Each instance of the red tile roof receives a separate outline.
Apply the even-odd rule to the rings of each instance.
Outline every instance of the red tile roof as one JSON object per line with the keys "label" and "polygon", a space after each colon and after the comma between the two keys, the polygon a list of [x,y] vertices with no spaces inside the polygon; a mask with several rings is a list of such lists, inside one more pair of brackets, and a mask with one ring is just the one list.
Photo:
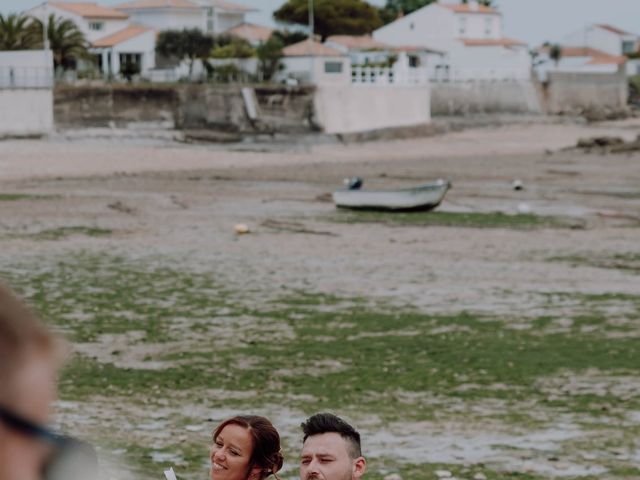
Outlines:
{"label": "red tile roof", "polygon": [[499,39],[461,39],[465,45],[470,47],[477,46],[503,46],[507,47],[512,46],[523,46],[527,44],[525,43],[514,39],[504,38]]}
{"label": "red tile roof", "polygon": [[[134,0],[129,2],[123,3],[115,6],[115,8],[124,10],[133,9],[156,9],[160,8],[183,9],[200,9],[204,7],[193,1],[187,0]],[[254,11],[254,9],[241,5],[224,0],[212,0],[212,6],[223,9],[228,10],[244,12]]]}
{"label": "red tile roof", "polygon": [[93,47],[100,48],[112,47],[147,32],[152,31],[150,28],[138,25],[131,25],[131,26],[95,41],[92,45]]}
{"label": "red tile roof", "polygon": [[625,31],[613,26],[606,24],[597,24],[596,26],[603,29],[619,35],[633,35],[632,33]]}
{"label": "red tile roof", "polygon": [[104,7],[94,3],[86,2],[49,2],[48,4],[52,6],[81,16],[85,18],[117,19],[126,20],[129,16],[124,13],[111,8]]}
{"label": "red tile roof", "polygon": [[342,52],[317,42],[307,39],[300,42],[285,47],[282,52],[284,56],[326,56],[330,57],[341,56],[345,56]]}
{"label": "red tile roof", "polygon": [[270,37],[274,31],[274,29],[259,25],[248,23],[244,23],[223,32],[227,34],[242,38],[249,41],[253,41],[266,42]]}
{"label": "red tile roof", "polygon": [[564,47],[561,51],[561,57],[591,57],[591,60],[587,63],[590,65],[600,65],[609,64],[620,65],[626,63],[627,59],[626,57],[610,55],[605,52],[596,49],[585,47]]}
{"label": "red tile roof", "polygon": [[136,0],[116,5],[115,8],[124,10],[133,9],[154,9],[161,8],[184,9],[200,9],[201,7],[197,4],[188,0]]}
{"label": "red tile roof", "polygon": [[332,35],[327,38],[326,41],[335,43],[351,50],[376,50],[393,49],[394,47],[378,41],[374,39],[369,35],[356,36],[352,35]]}
{"label": "red tile roof", "polygon": [[456,13],[481,14],[499,14],[498,10],[482,5],[478,5],[478,9],[473,9],[470,4],[438,4],[438,5],[453,11]]}

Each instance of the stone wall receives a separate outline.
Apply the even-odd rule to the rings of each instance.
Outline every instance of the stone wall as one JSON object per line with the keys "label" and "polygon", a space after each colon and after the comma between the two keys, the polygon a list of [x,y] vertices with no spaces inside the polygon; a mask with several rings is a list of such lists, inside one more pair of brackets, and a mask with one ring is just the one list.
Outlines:
{"label": "stone wall", "polygon": [[296,133],[314,130],[313,115],[313,89],[301,87],[255,87],[255,96],[258,118],[252,121],[246,114],[244,100],[239,86],[229,85],[186,84],[174,86],[140,86],[116,85],[77,87],[56,87],[55,92],[55,123],[58,128],[115,127],[147,126],[151,128],[204,129],[245,133],[266,132]]}
{"label": "stone wall", "polygon": [[629,94],[628,82],[625,73],[622,71],[616,74],[594,73],[580,73],[550,72],[548,82],[545,88],[545,99],[548,113],[552,114],[565,113],[579,113],[584,111],[602,109],[621,110],[626,108]]}
{"label": "stone wall", "polygon": [[543,112],[538,91],[535,84],[530,81],[466,81],[464,82],[438,82],[432,84],[431,110],[432,116],[445,116],[487,114],[537,114]]}

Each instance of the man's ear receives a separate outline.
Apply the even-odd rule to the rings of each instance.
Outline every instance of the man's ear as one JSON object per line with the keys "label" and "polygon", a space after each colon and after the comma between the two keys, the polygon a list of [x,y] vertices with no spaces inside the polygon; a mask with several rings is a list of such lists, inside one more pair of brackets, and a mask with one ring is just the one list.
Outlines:
{"label": "man's ear", "polygon": [[365,474],[366,470],[366,462],[365,458],[361,456],[356,459],[353,464],[352,479],[357,480],[361,478]]}

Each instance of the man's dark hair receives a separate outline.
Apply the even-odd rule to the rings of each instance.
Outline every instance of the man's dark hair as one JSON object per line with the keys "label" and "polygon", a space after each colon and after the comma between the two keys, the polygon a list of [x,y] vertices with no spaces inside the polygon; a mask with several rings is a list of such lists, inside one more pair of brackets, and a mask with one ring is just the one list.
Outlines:
{"label": "man's dark hair", "polygon": [[319,413],[310,417],[304,422],[301,425],[304,434],[303,443],[311,436],[332,432],[337,433],[347,442],[349,455],[353,459],[362,456],[360,434],[349,424],[342,419],[330,413]]}

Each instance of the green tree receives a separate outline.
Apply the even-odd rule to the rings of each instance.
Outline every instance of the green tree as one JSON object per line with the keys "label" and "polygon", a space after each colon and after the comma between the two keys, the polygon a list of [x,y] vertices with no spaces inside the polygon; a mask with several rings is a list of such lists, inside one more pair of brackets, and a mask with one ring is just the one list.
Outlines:
{"label": "green tree", "polygon": [[[47,20],[47,33],[50,49],[52,50],[54,62],[54,68],[62,67],[64,69],[74,68],[78,60],[89,58],[88,50],[89,44],[84,35],[72,20],[61,18],[51,14]],[[36,20],[40,25],[39,32],[42,32],[42,27],[40,22]]]}
{"label": "green tree", "polygon": [[555,65],[557,66],[559,62],[562,57],[562,49],[561,45],[557,44],[554,44],[550,46],[549,51],[549,55],[550,59],[554,61]]}
{"label": "green tree", "polygon": [[283,42],[275,35],[272,35],[268,41],[258,46],[257,53],[263,80],[266,81],[270,81],[275,73],[280,70],[281,66],[280,62],[283,56],[282,50],[284,46]]}
{"label": "green tree", "polygon": [[255,56],[256,53],[254,49],[246,39],[224,34],[214,37],[214,44],[210,56],[213,58],[249,58]]}
{"label": "green tree", "polygon": [[198,59],[202,60],[206,65],[206,61],[209,57],[214,46],[214,40],[212,36],[204,34],[200,29],[195,29],[173,30],[168,30],[160,32],[156,45],[156,52],[161,55],[167,58],[174,58],[179,60],[188,59],[190,62],[190,73],[192,72],[194,61]]}
{"label": "green tree", "polygon": [[294,31],[290,32],[285,30],[275,30],[272,35],[279,39],[285,47],[289,45],[295,44],[307,39],[309,37],[306,33],[298,31]]}
{"label": "green tree", "polygon": [[[89,44],[84,35],[72,20],[60,17],[50,14],[46,21],[47,37],[49,42],[49,46],[52,51],[55,69],[61,66],[64,70],[75,68],[78,60],[90,58],[88,51]],[[32,18],[33,24],[38,40],[37,48],[42,48],[43,24],[40,19]]]}
{"label": "green tree", "polygon": [[6,16],[0,15],[0,50],[25,50],[37,48],[41,48],[42,44],[42,31],[40,26],[40,32],[32,19],[28,16],[13,14]]}
{"label": "green tree", "polygon": [[[314,33],[319,34],[323,39],[331,35],[339,34],[356,35],[368,34],[383,25],[377,8],[362,0],[314,0]],[[307,25],[308,21],[309,5],[309,0],[289,0],[274,12],[274,19],[287,23]]]}
{"label": "green tree", "polygon": [[[379,13],[381,18],[385,24],[389,23],[397,19],[400,14],[409,14],[421,8],[437,1],[438,0],[387,0],[385,6],[379,9]],[[479,4],[492,7],[495,6],[495,0],[478,0]],[[466,4],[469,0],[461,0],[461,3]]]}

